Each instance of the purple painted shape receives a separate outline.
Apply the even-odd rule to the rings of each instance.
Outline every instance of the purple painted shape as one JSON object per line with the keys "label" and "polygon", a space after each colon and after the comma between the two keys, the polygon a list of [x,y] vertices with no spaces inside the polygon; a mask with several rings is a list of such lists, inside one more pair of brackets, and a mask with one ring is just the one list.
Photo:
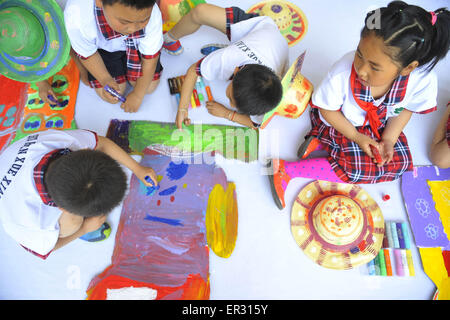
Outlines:
{"label": "purple painted shape", "polygon": [[435,203],[426,180],[435,181],[442,181],[450,179],[450,169],[439,169],[434,166],[424,166],[422,167],[414,167],[414,171],[405,172],[402,177],[401,183],[401,187],[415,242],[418,247],[445,247],[449,245],[449,240],[445,232],[438,213],[435,208]]}

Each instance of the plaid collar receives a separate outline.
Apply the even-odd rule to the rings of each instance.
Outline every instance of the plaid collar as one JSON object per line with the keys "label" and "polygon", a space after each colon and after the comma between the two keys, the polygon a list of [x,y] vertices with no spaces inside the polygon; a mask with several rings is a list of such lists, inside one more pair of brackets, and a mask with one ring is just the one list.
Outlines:
{"label": "plaid collar", "polygon": [[45,155],[34,168],[33,175],[36,188],[41,199],[44,204],[49,206],[56,207],[56,205],[49,195],[46,188],[44,180],[44,176],[48,166],[51,160],[58,156],[70,153],[71,151],[66,148],[64,149],[57,149],[50,152]]}
{"label": "plaid collar", "polygon": [[[125,39],[126,48],[127,64],[127,76],[128,80],[135,81],[142,76],[142,69],[140,59],[140,55],[136,46],[135,39],[141,38],[145,36],[144,28],[129,35]],[[116,38],[123,37],[124,35],[115,31],[111,28],[107,22],[102,9],[94,5],[95,13],[96,20],[98,27],[106,40],[111,40]]]}
{"label": "plaid collar", "polygon": [[353,96],[358,106],[367,112],[363,127],[368,121],[373,132],[379,140],[381,138],[377,129],[381,126],[381,122],[386,116],[386,107],[400,103],[405,97],[409,76],[403,76],[399,75],[394,81],[389,91],[385,96],[385,98],[379,107],[373,106],[374,99],[371,94],[370,87],[368,86],[363,86],[360,81],[357,80],[357,75],[353,64],[350,79],[350,83]]}

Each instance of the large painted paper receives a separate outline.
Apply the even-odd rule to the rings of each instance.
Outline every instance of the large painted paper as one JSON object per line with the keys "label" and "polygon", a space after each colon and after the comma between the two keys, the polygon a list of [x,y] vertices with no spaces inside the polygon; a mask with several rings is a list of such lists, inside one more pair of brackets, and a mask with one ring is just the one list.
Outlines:
{"label": "large painted paper", "polygon": [[415,242],[418,247],[446,247],[449,243],[448,235],[445,232],[442,222],[441,214],[448,214],[448,212],[440,212],[436,206],[432,194],[428,185],[428,181],[443,181],[450,180],[450,169],[440,169],[434,166],[425,166],[421,167],[414,167],[414,171],[405,172],[402,177],[401,187]]}
{"label": "large painted paper", "polygon": [[[196,154],[212,152],[218,152],[228,159],[237,159],[246,162],[254,161],[258,159],[258,148],[259,132],[249,128],[223,125],[205,124],[193,124],[187,127],[183,127],[183,130],[178,130],[174,123],[165,123],[148,121],[130,120],[121,120],[113,119],[110,123],[107,134],[107,137],[114,141],[127,152],[133,154],[141,154],[143,150],[149,146],[158,146],[160,152],[168,154],[176,151],[182,154]],[[163,151],[168,148],[170,151]]]}
{"label": "large painted paper", "polygon": [[[154,299],[208,299],[210,290],[209,283],[209,251],[206,234],[209,230],[205,225],[205,217],[212,191],[222,188],[226,194],[232,194],[233,201],[212,201],[216,203],[224,203],[226,207],[235,205],[234,184],[229,183],[223,170],[212,164],[199,163],[194,158],[200,155],[181,158],[165,155],[146,148],[141,164],[152,167],[157,173],[159,183],[157,187],[147,187],[133,175],[130,185],[130,190],[124,202],[115,241],[115,247],[110,266],[99,275],[92,280],[87,291],[89,299],[107,299],[108,290],[135,287],[149,288],[154,290]],[[235,247],[233,243],[224,247]],[[226,223],[223,227],[227,229]]]}
{"label": "large painted paper", "polygon": [[163,31],[165,32],[169,30],[185,15],[193,8],[197,5],[201,3],[205,3],[205,0],[158,0],[157,3],[160,9],[162,15],[163,23]]}

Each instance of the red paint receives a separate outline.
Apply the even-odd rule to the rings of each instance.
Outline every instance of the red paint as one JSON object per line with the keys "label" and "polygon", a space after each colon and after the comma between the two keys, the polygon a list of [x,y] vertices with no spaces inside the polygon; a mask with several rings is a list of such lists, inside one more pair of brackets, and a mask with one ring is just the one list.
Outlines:
{"label": "red paint", "polygon": [[161,204],[161,200],[158,200],[157,202],[157,206],[160,206]]}
{"label": "red paint", "polygon": [[175,200],[174,196],[171,196],[170,199],[171,203],[172,202]]}
{"label": "red paint", "polygon": [[384,194],[382,198],[383,201],[386,201],[390,200],[390,196],[388,194]]}

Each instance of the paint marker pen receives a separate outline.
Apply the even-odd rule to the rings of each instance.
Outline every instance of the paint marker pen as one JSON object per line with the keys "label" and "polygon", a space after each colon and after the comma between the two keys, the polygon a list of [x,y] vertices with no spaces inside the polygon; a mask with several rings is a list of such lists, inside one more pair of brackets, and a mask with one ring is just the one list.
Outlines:
{"label": "paint marker pen", "polygon": [[125,97],[121,95],[115,90],[107,85],[105,85],[104,88],[106,91],[112,95],[117,98],[122,102],[124,103],[126,101]]}
{"label": "paint marker pen", "polygon": [[378,253],[379,258],[380,268],[380,273],[382,276],[386,276],[387,275],[385,259],[383,250],[380,250],[379,255]]}
{"label": "paint marker pen", "polygon": [[375,268],[374,260],[372,258],[372,260],[368,262],[367,266],[368,270],[368,274],[371,275],[376,275]]}
{"label": "paint marker pen", "polygon": [[403,265],[402,260],[400,249],[394,249],[395,265],[396,270],[396,274],[399,276],[404,276],[404,269]]}
{"label": "paint marker pen", "polygon": [[394,248],[394,243],[391,230],[391,226],[389,222],[386,221],[385,224],[386,235],[387,235],[389,246],[390,248]]}
{"label": "paint marker pen", "polygon": [[212,101],[214,100],[212,94],[211,90],[209,86],[206,86],[205,89],[207,93],[208,99],[208,101]]}
{"label": "paint marker pen", "polygon": [[172,78],[168,78],[168,81],[170,93],[171,95],[175,94],[175,90],[172,80]]}
{"label": "paint marker pen", "polygon": [[375,275],[380,275],[381,273],[379,261],[379,255],[378,255],[372,260],[374,261]]}
{"label": "paint marker pen", "polygon": [[396,226],[396,223],[394,222],[392,222],[390,223],[391,227],[391,231],[394,244],[394,248],[400,248],[398,237]]}
{"label": "paint marker pen", "polygon": [[145,181],[149,183],[154,187],[155,185],[154,181],[149,177],[151,176],[145,176]]}
{"label": "paint marker pen", "polygon": [[402,261],[404,272],[405,276],[409,276],[409,272],[408,263],[407,259],[406,252],[405,250],[400,250]]}
{"label": "paint marker pen", "polygon": [[406,256],[408,265],[409,275],[411,276],[415,276],[415,272],[414,268],[412,255],[410,250],[407,249],[406,252]]}
{"label": "paint marker pen", "polygon": [[373,155],[374,156],[377,163],[381,163],[382,161],[382,159],[380,154],[378,148],[372,145],[370,145],[371,150]]}
{"label": "paint marker pen", "polygon": [[195,101],[194,101],[197,107],[199,107],[201,105],[200,102],[197,90],[194,87],[193,92],[193,96]]}
{"label": "paint marker pen", "polygon": [[399,245],[401,249],[405,249],[405,243],[402,228],[401,223],[396,223],[396,229],[398,237],[399,243]]}
{"label": "paint marker pen", "polygon": [[389,249],[383,249],[384,257],[385,258],[386,270],[387,276],[392,276],[392,266],[390,256]]}
{"label": "paint marker pen", "polygon": [[387,233],[387,229],[385,226],[384,231],[384,232],[382,244],[382,248],[387,248],[389,247],[389,243]]}
{"label": "paint marker pen", "polygon": [[410,249],[410,240],[407,226],[405,222],[403,222],[401,223],[403,235],[405,243],[405,247],[406,249]]}

